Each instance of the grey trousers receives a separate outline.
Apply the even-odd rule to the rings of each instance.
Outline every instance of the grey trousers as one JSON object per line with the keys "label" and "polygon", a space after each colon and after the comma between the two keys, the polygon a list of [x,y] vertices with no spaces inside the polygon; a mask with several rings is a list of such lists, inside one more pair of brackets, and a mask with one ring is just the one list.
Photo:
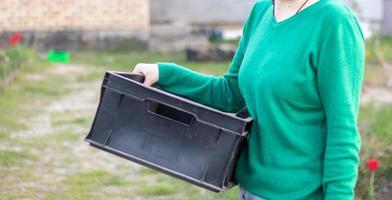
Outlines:
{"label": "grey trousers", "polygon": [[266,200],[266,199],[259,197],[256,196],[252,194],[247,191],[242,187],[240,186],[239,200]]}

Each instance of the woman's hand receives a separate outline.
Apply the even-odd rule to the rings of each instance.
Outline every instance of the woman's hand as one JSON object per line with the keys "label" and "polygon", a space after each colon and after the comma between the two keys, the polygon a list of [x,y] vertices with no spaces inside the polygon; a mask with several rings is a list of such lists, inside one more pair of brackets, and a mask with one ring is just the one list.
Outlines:
{"label": "woman's hand", "polygon": [[133,73],[137,74],[141,74],[145,76],[145,80],[143,84],[147,86],[151,86],[152,85],[158,81],[159,75],[158,65],[156,64],[152,64],[138,63],[134,68],[132,72]]}

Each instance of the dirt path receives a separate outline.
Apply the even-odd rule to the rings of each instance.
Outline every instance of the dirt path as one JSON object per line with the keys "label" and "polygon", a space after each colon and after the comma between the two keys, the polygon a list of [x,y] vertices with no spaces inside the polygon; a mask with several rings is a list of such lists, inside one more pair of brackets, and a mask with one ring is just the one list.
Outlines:
{"label": "dirt path", "polygon": [[[79,65],[57,65],[40,72],[29,74],[24,77],[26,84],[21,86],[22,103],[17,105],[7,113],[0,112],[9,121],[17,121],[16,125],[0,126],[0,199],[125,199],[174,200],[177,199],[236,199],[237,193],[236,189],[223,194],[214,194],[169,177],[93,148],[83,141],[89,130],[98,104],[101,80],[103,76],[103,70],[98,68]],[[384,88],[367,88],[362,97],[362,103],[378,102],[385,103],[392,103],[392,90]]]}
{"label": "dirt path", "polygon": [[[140,166],[114,158],[108,154],[96,150],[88,146],[83,140],[87,134],[98,103],[100,87],[100,81],[78,81],[76,78],[99,72],[93,68],[84,66],[64,65],[58,65],[42,73],[26,76],[32,83],[43,80],[47,76],[61,77],[65,79],[59,79],[67,92],[63,95],[49,99],[42,98],[32,104],[42,108],[39,113],[27,119],[19,119],[26,125],[26,129],[9,132],[9,141],[1,144],[0,149],[17,152],[27,152],[33,159],[26,159],[19,163],[26,166],[12,166],[6,169],[18,174],[29,174],[25,181],[19,181],[20,177],[2,174],[8,185],[0,185],[0,193],[14,194],[18,197],[29,199],[43,199],[62,194],[65,198],[74,188],[82,185],[63,184],[72,181],[72,177],[89,175],[94,176],[94,172],[101,176],[112,176],[108,172],[116,172],[113,178],[133,179]],[[92,197],[95,195],[77,191],[76,197]],[[113,192],[120,192],[114,187],[107,189]],[[14,196],[1,195],[0,199]],[[28,108],[33,105],[20,105]],[[70,197],[74,197],[71,193]]]}
{"label": "dirt path", "polygon": [[365,86],[362,92],[361,101],[362,104],[367,104],[371,103],[378,104],[392,104],[392,88],[377,86]]}
{"label": "dirt path", "polygon": [[[24,103],[17,105],[18,109],[11,112],[19,112],[16,119],[23,128],[0,128],[0,132],[7,132],[6,138],[0,141],[0,192],[0,199],[153,199],[161,200],[168,199],[232,199],[236,194],[236,190],[223,194],[214,194],[161,174],[91,147],[83,140],[90,128],[98,103],[101,81],[104,70],[92,67],[73,65],[56,65],[42,72],[28,75],[24,77],[32,88],[28,88],[39,95],[32,96],[30,100]],[[54,90],[49,87],[57,87],[59,91]]]}

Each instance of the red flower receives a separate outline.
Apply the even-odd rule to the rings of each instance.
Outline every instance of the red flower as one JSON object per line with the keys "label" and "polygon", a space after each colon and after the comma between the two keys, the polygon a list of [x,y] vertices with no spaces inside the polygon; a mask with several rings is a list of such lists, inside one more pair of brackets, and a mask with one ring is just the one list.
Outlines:
{"label": "red flower", "polygon": [[377,159],[370,159],[370,161],[369,159],[367,163],[368,165],[368,169],[372,171],[376,171],[379,167],[379,163]]}
{"label": "red flower", "polygon": [[12,34],[9,40],[12,45],[16,45],[17,44],[21,41],[22,37],[22,36],[19,32],[15,32],[17,33]]}

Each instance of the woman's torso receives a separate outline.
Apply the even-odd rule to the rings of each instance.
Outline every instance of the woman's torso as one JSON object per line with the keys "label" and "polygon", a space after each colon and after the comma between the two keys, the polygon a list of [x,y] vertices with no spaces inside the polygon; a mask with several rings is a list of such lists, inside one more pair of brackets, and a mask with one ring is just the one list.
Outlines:
{"label": "woman's torso", "polygon": [[267,198],[271,196],[281,199],[296,199],[300,198],[313,199],[321,199],[323,194],[321,189],[323,156],[325,144],[325,115],[317,86],[317,66],[320,49],[324,39],[323,35],[329,24],[341,15],[350,15],[350,11],[342,3],[331,0],[322,0],[305,9],[299,13],[279,23],[274,20],[271,1],[261,1],[254,9],[254,15],[248,23],[249,31],[246,32],[248,39],[239,74],[239,86],[251,115],[255,118],[248,144],[240,158],[236,173],[236,177],[243,186],[251,192]]}

